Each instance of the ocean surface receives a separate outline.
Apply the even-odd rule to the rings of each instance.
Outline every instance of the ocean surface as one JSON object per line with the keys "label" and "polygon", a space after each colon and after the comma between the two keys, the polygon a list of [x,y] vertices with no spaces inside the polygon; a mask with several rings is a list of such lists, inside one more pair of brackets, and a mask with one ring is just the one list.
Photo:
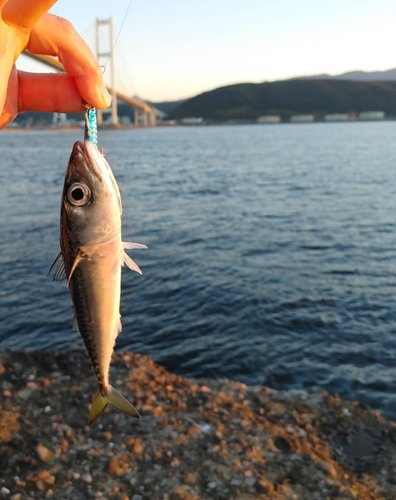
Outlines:
{"label": "ocean surface", "polygon": [[[147,354],[171,370],[186,376],[235,378],[250,384],[265,384],[278,389],[324,389],[378,408],[388,417],[396,419],[396,122],[166,128],[100,132],[99,138],[119,184],[123,200],[123,239],[147,244],[149,249],[130,252],[143,271],[143,277],[124,268],[121,307],[123,329],[116,347]],[[46,275],[59,250],[59,211],[64,172],[73,142],[82,138],[82,131],[52,131],[6,132],[0,134],[0,348],[69,350],[82,343],[78,333],[72,330],[72,305],[65,282],[54,282]]]}

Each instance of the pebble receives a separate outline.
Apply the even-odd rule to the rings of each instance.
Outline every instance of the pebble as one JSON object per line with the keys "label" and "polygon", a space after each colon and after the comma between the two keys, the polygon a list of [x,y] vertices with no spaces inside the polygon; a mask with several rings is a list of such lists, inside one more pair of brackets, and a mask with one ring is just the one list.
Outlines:
{"label": "pebble", "polygon": [[197,478],[195,474],[190,472],[190,473],[187,474],[185,481],[188,484],[192,485],[196,484],[197,480]]}
{"label": "pebble", "polygon": [[8,488],[4,487],[2,487],[0,491],[3,495],[9,495],[11,492]]}
{"label": "pebble", "polygon": [[144,450],[144,446],[143,442],[139,439],[136,439],[133,448],[133,453],[137,455],[140,455]]}
{"label": "pebble", "polygon": [[260,478],[257,483],[256,488],[259,493],[263,493],[267,495],[273,494],[274,490],[274,485],[266,479],[264,478]]}
{"label": "pebble", "polygon": [[114,459],[110,462],[108,469],[108,473],[111,474],[117,474],[118,476],[117,472],[120,467],[120,463],[119,460],[115,459]]}
{"label": "pebble", "polygon": [[331,463],[322,461],[318,463],[319,467],[327,473],[334,479],[338,477],[337,476],[338,474],[336,469]]}
{"label": "pebble", "polygon": [[52,456],[52,452],[45,446],[43,444],[39,443],[36,447],[36,452],[38,456],[43,462],[47,462],[51,460]]}
{"label": "pebble", "polygon": [[22,390],[18,391],[18,397],[25,401],[28,400],[33,393],[33,390],[28,388],[24,388],[26,389],[20,389]]}
{"label": "pebble", "polygon": [[88,484],[92,483],[93,479],[91,475],[92,474],[85,474],[81,476],[82,480]]}
{"label": "pebble", "polygon": [[45,387],[49,387],[51,385],[51,381],[47,378],[43,378],[42,377],[41,382],[44,388]]}
{"label": "pebble", "polygon": [[47,470],[45,470],[36,475],[37,479],[42,480],[47,480],[51,475],[51,473]]}
{"label": "pebble", "polygon": [[249,487],[250,487],[254,486],[257,480],[255,479],[257,478],[252,477],[248,477],[245,481],[246,485]]}

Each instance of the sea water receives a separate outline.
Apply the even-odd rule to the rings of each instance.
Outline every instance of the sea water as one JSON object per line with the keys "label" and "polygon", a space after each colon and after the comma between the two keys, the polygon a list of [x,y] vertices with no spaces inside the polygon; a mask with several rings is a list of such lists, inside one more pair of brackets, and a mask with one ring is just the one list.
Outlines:
{"label": "sea water", "polygon": [[[99,139],[119,184],[123,201],[123,239],[147,244],[149,249],[129,252],[143,270],[143,276],[123,269],[121,308],[123,327],[116,347],[146,354],[178,374],[197,377],[227,377],[253,384],[265,384],[278,389],[302,388],[324,389],[375,407],[393,419],[396,413],[396,122],[163,128],[99,132]],[[82,131],[8,131],[0,134],[0,277],[0,348],[68,350],[82,343],[78,333],[72,330],[72,305],[65,282],[52,282],[46,273],[59,250],[59,212],[64,173],[73,142],[82,139]]]}

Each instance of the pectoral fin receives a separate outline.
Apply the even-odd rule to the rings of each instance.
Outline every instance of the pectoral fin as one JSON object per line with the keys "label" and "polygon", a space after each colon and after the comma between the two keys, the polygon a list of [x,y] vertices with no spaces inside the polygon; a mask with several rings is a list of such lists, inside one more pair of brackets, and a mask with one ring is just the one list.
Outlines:
{"label": "pectoral fin", "polygon": [[75,259],[69,275],[68,278],[68,286],[70,283],[70,281],[73,274],[75,270],[79,264],[86,256],[82,250],[80,249],[79,249]]}
{"label": "pectoral fin", "polygon": [[100,391],[99,386],[97,389],[93,397],[93,399],[89,417],[89,425],[93,424],[101,415],[104,411],[108,405],[119,411],[124,414],[134,418],[141,418],[138,412],[131,403],[130,403],[115,389],[111,386],[109,386],[109,392],[108,396],[104,396]]}
{"label": "pectoral fin", "polygon": [[147,249],[148,247],[146,245],[137,243],[127,242],[122,242],[123,248],[126,249]]}
{"label": "pectoral fin", "polygon": [[123,253],[123,260],[122,265],[124,265],[126,264],[128,268],[139,273],[140,274],[142,274],[142,272],[138,265],[129,257],[129,255],[124,252]]}
{"label": "pectoral fin", "polygon": [[[137,273],[142,274],[142,272],[138,265],[128,256],[124,250],[123,255],[122,265],[127,265],[127,267],[134,271],[139,272]],[[143,244],[127,242],[122,242],[123,249],[147,249],[147,246]]]}

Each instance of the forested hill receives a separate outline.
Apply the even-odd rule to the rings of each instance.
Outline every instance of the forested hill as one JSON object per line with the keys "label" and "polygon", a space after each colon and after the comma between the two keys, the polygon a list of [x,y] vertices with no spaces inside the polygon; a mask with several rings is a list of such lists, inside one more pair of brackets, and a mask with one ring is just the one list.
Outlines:
{"label": "forested hill", "polygon": [[183,103],[171,112],[168,118],[179,119],[192,116],[221,121],[227,120],[254,119],[262,115],[275,114],[285,119],[295,114],[314,113],[318,118],[328,113],[341,113],[371,111],[384,111],[387,116],[396,116],[396,81],[379,81],[375,82],[326,79],[315,80],[311,79],[295,79],[273,82],[237,84],[219,88],[199,95]]}

